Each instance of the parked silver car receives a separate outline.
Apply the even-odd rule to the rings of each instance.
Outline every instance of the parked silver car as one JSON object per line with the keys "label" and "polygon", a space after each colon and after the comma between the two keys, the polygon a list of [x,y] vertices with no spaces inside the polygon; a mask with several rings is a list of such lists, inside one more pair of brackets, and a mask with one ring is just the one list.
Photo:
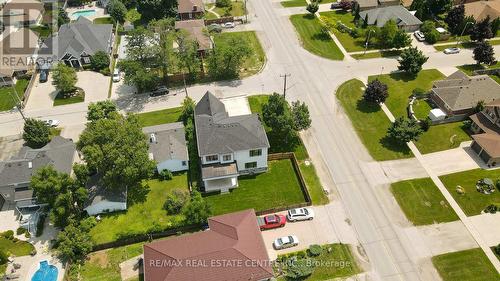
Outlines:
{"label": "parked silver car", "polygon": [[424,36],[423,32],[419,31],[415,31],[414,34],[414,35],[418,41],[421,41],[419,42],[425,41],[425,34]]}
{"label": "parked silver car", "polygon": [[445,54],[458,54],[460,52],[460,48],[456,47],[451,47],[453,48],[446,48],[444,51]]}
{"label": "parked silver car", "polygon": [[304,207],[302,208],[297,208],[289,210],[288,210],[287,214],[287,218],[290,222],[306,220],[312,220],[314,217],[314,212],[312,208],[308,208]]}
{"label": "parked silver car", "polygon": [[273,242],[273,247],[277,250],[293,247],[298,245],[300,243],[299,242],[298,238],[294,235],[290,235],[288,236],[280,237]]}

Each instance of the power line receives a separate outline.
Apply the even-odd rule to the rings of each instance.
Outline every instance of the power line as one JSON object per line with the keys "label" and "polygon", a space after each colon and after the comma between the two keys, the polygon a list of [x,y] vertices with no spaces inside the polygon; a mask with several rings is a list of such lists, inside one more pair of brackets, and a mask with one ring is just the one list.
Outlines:
{"label": "power line", "polygon": [[280,77],[284,78],[284,82],[283,93],[284,98],[286,99],[286,91],[287,77],[291,76],[291,74],[283,74],[285,75],[280,75]]}

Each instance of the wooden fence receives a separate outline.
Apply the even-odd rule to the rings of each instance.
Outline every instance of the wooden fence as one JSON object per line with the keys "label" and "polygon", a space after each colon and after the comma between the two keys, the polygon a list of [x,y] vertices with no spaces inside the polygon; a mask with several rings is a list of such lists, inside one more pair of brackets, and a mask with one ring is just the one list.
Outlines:
{"label": "wooden fence", "polygon": [[29,83],[23,94],[22,107],[26,106],[27,102],[29,98],[33,87],[38,76],[36,69],[35,71],[34,69],[29,82]]}

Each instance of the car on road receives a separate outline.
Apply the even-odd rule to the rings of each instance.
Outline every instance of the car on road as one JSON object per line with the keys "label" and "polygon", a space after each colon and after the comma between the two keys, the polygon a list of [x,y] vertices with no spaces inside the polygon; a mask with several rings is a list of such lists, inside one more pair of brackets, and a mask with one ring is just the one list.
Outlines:
{"label": "car on road", "polygon": [[44,83],[47,82],[48,78],[48,71],[44,70],[43,69],[40,73],[39,80],[40,83]]}
{"label": "car on road", "polygon": [[264,217],[257,217],[257,221],[261,231],[263,230],[276,228],[280,227],[284,227],[286,223],[286,216],[282,215],[275,214],[271,214]]}
{"label": "car on road", "polygon": [[222,28],[221,25],[220,25],[216,23],[213,23],[209,25],[208,24],[207,28],[209,32],[214,32],[218,33],[222,32]]}
{"label": "car on road", "polygon": [[456,47],[451,47],[453,48],[446,48],[444,51],[445,54],[458,54],[460,52],[460,48]]}
{"label": "car on road", "polygon": [[424,36],[423,32],[419,31],[415,31],[414,34],[415,38],[419,41],[421,41],[419,42],[425,41],[425,34]]}
{"label": "car on road", "polygon": [[277,250],[284,249],[296,246],[300,243],[299,242],[298,238],[294,235],[290,235],[288,236],[280,237],[273,242],[273,247]]}
{"label": "car on road", "polygon": [[226,28],[234,28],[235,26],[234,22],[227,22],[222,25],[222,26]]}
{"label": "car on road", "polygon": [[47,120],[45,121],[46,125],[50,126],[51,127],[57,127],[60,123],[60,121],[59,120],[51,119],[49,120]]}
{"label": "car on road", "polygon": [[149,95],[152,97],[156,96],[160,96],[168,94],[169,92],[168,88],[164,86],[162,86],[155,88]]}
{"label": "car on road", "polygon": [[115,83],[120,81],[120,73],[119,69],[115,69],[113,73],[112,79],[113,83],[114,81]]}
{"label": "car on road", "polygon": [[289,210],[288,210],[287,214],[287,218],[289,222],[308,220],[312,220],[314,217],[314,212],[311,208],[303,207],[301,208],[297,208]]}

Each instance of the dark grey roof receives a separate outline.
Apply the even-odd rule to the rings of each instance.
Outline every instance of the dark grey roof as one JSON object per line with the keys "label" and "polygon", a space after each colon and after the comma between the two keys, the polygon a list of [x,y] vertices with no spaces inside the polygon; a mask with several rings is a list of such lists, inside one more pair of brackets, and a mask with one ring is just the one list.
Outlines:
{"label": "dark grey roof", "polygon": [[181,160],[188,160],[188,152],[186,143],[184,126],[182,122],[177,122],[175,123],[169,123],[155,126],[145,127],[142,129],[149,141],[149,152],[155,162],[160,163],[165,161],[174,159]]}
{"label": "dark grey roof", "polygon": [[0,166],[0,186],[17,185],[15,184],[29,183],[32,175],[38,169],[47,165],[52,165],[56,171],[67,173],[71,173],[76,147],[72,141],[56,135],[45,147],[38,149],[34,149],[24,146],[20,151],[18,155],[10,160],[3,162]]}
{"label": "dark grey roof", "polygon": [[118,188],[112,189],[114,188],[105,188],[101,183],[101,177],[98,175],[93,175],[89,180],[86,187],[88,191],[88,198],[84,205],[87,207],[98,203],[102,201],[127,203],[127,193],[126,188],[121,188],[123,189]]}
{"label": "dark grey roof", "polygon": [[199,156],[207,155],[229,153],[236,151],[252,149],[258,148],[269,147],[269,143],[265,131],[257,114],[253,114],[237,116],[229,116],[225,109],[224,104],[208,91],[197,104],[195,110],[195,122],[198,150]]}
{"label": "dark grey roof", "polygon": [[360,18],[364,20],[367,14],[368,16],[368,25],[374,25],[376,21],[378,27],[384,26],[386,22],[390,20],[394,20],[398,26],[408,26],[419,25],[423,23],[406,9],[402,6],[398,5],[399,6],[391,6],[372,9],[360,12]]}
{"label": "dark grey roof", "polygon": [[79,58],[83,52],[92,55],[98,51],[103,51],[109,54],[112,43],[113,25],[111,24],[94,24],[88,19],[84,17],[79,17],[76,21],[62,25],[56,35],[48,39],[44,42],[47,47],[47,50],[44,46],[39,53],[46,54],[49,52],[57,51],[57,57],[60,61],[66,54],[70,54],[75,57]]}

